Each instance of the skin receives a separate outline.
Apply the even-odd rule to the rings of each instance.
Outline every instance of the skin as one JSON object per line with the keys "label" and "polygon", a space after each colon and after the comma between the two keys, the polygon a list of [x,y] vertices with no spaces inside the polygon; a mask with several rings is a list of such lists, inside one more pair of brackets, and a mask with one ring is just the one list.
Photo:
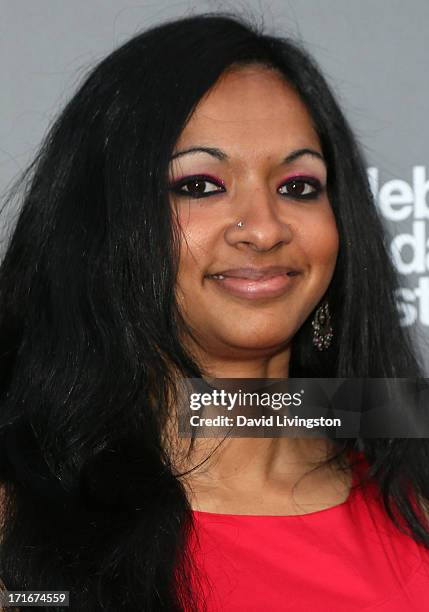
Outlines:
{"label": "skin", "polygon": [[[171,202],[181,233],[181,250],[177,283],[177,300],[192,334],[183,340],[211,377],[288,378],[290,354],[294,335],[323,297],[333,276],[339,247],[339,238],[334,215],[326,191],[327,170],[319,140],[306,107],[292,88],[276,71],[257,65],[228,70],[200,102],[178,140],[170,169]],[[327,442],[315,439],[233,439],[223,443],[213,459],[187,479],[193,509],[242,514],[300,514],[341,503],[348,494],[350,479],[326,469],[317,471],[306,477],[292,496],[292,488],[314,462],[326,456]],[[282,296],[252,300],[225,292],[207,275],[227,269],[250,266],[291,265],[300,272]],[[285,182],[300,176],[311,177],[313,183],[300,186],[313,197],[305,200],[294,197]],[[188,182],[184,188],[182,178],[197,175],[210,175],[204,186],[198,185],[204,193],[217,192],[209,197],[196,198],[189,195],[196,192],[195,182]],[[210,441],[199,439],[192,465],[207,456]],[[185,152],[194,147],[216,148],[222,152],[223,160],[206,152]],[[284,160],[302,149],[313,151],[288,161]],[[245,221],[242,229],[235,227],[239,219]],[[320,184],[320,192],[315,193],[314,180]],[[182,192],[177,194],[178,180]],[[189,468],[191,463],[180,466]]]}

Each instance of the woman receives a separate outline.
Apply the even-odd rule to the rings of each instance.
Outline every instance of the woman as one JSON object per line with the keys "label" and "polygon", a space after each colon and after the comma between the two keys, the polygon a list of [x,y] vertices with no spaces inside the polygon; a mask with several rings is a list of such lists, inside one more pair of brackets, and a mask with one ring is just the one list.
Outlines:
{"label": "woman", "polygon": [[[315,598],[319,610],[359,610],[397,596],[395,589],[417,572],[429,544],[429,529],[423,513],[429,494],[426,439],[413,440],[231,439],[219,442],[180,439],[174,426],[181,377],[274,378],[301,377],[405,377],[422,375],[399,321],[394,298],[395,278],[370,193],[360,152],[341,112],[313,61],[292,42],[262,34],[238,19],[220,15],[202,15],[164,24],[136,36],[96,66],[59,117],[25,177],[28,181],[20,216],[0,269],[1,406],[1,477],[4,493],[0,575],[7,590],[69,590],[71,610],[213,610],[306,609]],[[421,589],[429,580],[419,574],[420,581],[405,601],[422,609]],[[333,573],[343,568],[336,585],[319,579],[329,560]],[[299,546],[309,535],[318,548],[309,573],[308,549]],[[327,527],[337,529],[338,548],[328,550]],[[352,499],[358,472],[370,484]],[[368,508],[378,513],[373,536],[364,537],[371,518]],[[352,564],[363,560],[372,571],[361,576]],[[226,559],[244,572],[241,579],[223,563]],[[251,573],[265,571],[258,591]],[[357,543],[356,550],[340,547],[347,537]],[[269,557],[276,541],[280,543],[280,558]],[[285,554],[296,540],[298,554]],[[383,547],[386,541],[396,543],[389,554]],[[258,556],[266,536],[268,553]],[[375,486],[383,495],[376,504]],[[388,515],[393,509],[399,528]]]}

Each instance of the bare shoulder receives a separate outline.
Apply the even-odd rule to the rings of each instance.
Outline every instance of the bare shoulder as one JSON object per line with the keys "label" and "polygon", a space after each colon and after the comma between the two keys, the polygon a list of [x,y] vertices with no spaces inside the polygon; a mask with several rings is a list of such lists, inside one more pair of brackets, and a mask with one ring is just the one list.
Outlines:
{"label": "bare shoulder", "polygon": [[413,501],[414,508],[417,512],[418,517],[423,520],[424,528],[429,531],[429,499],[421,494],[416,492]]}
{"label": "bare shoulder", "polygon": [[429,522],[429,499],[420,495],[417,497],[419,505],[424,515],[428,522]]}

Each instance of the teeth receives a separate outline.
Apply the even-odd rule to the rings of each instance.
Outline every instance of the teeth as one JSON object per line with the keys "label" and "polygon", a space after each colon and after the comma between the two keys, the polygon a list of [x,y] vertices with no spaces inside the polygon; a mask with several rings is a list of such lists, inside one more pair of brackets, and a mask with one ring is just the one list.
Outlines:
{"label": "teeth", "polygon": [[[222,280],[226,278],[227,277],[221,274],[213,274],[209,276],[214,279]],[[297,272],[296,271],[292,271],[287,273],[285,273],[289,276],[293,276],[297,274]],[[248,279],[251,280],[259,280],[257,279]]]}

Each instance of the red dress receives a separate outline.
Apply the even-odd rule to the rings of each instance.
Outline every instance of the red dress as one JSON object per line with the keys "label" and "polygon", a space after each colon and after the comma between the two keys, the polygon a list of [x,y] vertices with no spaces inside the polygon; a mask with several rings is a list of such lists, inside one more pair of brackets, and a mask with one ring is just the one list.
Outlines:
{"label": "red dress", "polygon": [[208,612],[264,612],[283,611],[306,612],[313,610],[319,612],[429,612],[429,550],[399,531],[390,520],[377,497],[377,487],[374,483],[364,488],[355,486],[362,466],[354,470],[353,487],[346,501],[331,508],[299,516],[233,515],[194,511],[196,530],[192,540],[197,561],[210,583],[203,582],[201,586]]}

